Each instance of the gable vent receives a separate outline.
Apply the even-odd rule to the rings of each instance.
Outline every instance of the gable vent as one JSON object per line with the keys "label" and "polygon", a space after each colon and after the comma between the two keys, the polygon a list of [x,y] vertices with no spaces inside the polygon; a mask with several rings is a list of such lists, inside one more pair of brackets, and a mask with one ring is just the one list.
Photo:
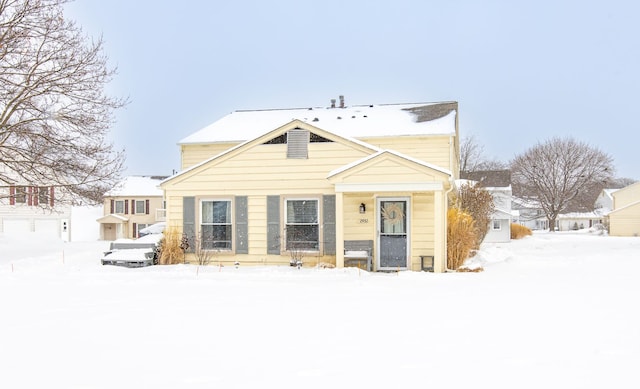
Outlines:
{"label": "gable vent", "polygon": [[308,145],[310,137],[308,130],[300,129],[301,128],[296,128],[288,131],[287,142],[287,158],[296,159],[308,159]]}

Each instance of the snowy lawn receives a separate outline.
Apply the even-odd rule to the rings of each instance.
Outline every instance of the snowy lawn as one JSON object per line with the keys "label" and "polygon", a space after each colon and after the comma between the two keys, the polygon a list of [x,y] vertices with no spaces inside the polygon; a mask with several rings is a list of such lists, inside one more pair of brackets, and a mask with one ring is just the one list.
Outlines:
{"label": "snowy lawn", "polygon": [[322,269],[278,267],[201,267],[182,265],[129,269],[99,265],[100,254],[109,246],[106,242],[64,243],[23,236],[0,235],[0,388],[302,388],[379,387],[402,388],[640,388],[640,281],[640,238],[618,238],[582,233],[539,233],[517,242],[485,245],[476,260],[485,267],[483,273],[416,273],[373,274],[351,269]]}

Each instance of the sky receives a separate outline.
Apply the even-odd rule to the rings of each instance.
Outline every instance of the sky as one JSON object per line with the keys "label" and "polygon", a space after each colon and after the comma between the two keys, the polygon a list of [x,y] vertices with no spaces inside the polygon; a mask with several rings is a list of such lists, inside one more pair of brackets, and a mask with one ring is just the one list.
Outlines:
{"label": "sky", "polygon": [[537,389],[541,388],[636,389],[640,384],[637,369],[640,359],[640,312],[637,308],[640,239],[636,237],[612,237],[582,230],[578,232],[535,232],[532,236],[506,243],[484,243],[472,261],[485,269],[478,273],[439,273],[421,272],[371,273],[352,268],[320,269],[312,262],[301,269],[285,266],[201,266],[180,264],[133,269],[100,265],[100,258],[109,245],[104,241],[63,241],[30,234],[0,234],[0,359],[2,388],[297,388],[339,388],[348,387]]}
{"label": "sky", "polygon": [[66,6],[66,17],[76,21],[90,37],[103,39],[110,66],[117,67],[118,75],[106,88],[109,94],[130,99],[128,106],[117,113],[111,140],[127,154],[127,175],[169,175],[180,169],[180,152],[176,142],[236,110],[329,106],[332,99],[344,94],[346,105],[451,101],[459,102],[459,127],[462,138],[473,136],[483,147],[488,158],[507,162],[529,148],[554,137],[574,137],[612,156],[618,177],[640,179],[638,148],[640,141],[640,122],[637,117],[640,85],[640,26],[636,19],[640,11],[640,3],[633,1],[552,1],[520,2],[492,0],[301,1],[297,0],[180,1],[76,0]]}

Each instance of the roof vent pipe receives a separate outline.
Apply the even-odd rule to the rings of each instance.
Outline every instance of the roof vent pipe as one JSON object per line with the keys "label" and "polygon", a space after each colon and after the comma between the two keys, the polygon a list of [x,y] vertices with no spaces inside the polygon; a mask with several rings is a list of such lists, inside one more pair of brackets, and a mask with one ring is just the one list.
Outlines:
{"label": "roof vent pipe", "polygon": [[345,108],[344,96],[342,95],[339,96],[340,104],[340,108]]}
{"label": "roof vent pipe", "polygon": [[331,108],[335,108],[336,107],[335,102],[336,104],[336,99],[331,99]]}

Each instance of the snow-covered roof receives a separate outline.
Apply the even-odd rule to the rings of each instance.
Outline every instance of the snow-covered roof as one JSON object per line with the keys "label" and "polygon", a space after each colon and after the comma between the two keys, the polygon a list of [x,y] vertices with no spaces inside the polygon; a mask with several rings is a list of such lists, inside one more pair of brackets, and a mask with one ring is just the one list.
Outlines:
{"label": "snow-covered roof", "polygon": [[353,162],[349,164],[345,165],[330,172],[327,177],[331,177],[334,176],[370,160],[384,154],[390,154],[407,160],[419,165],[435,170],[450,176],[452,175],[452,172],[448,170],[426,162],[417,159],[392,150],[380,150],[380,151]]}
{"label": "snow-covered roof", "polygon": [[297,119],[341,136],[354,138],[369,137],[424,135],[447,135],[456,133],[457,103],[450,102],[446,103],[424,103],[352,106],[341,108],[309,108],[239,111],[232,112],[217,121],[179,141],[179,144],[196,144],[222,142],[240,142],[252,139]]}
{"label": "snow-covered roof", "polygon": [[593,211],[591,212],[576,212],[562,213],[558,215],[558,219],[597,219],[601,217],[601,215]]}
{"label": "snow-covered roof", "polygon": [[163,196],[163,192],[159,187],[159,185],[165,177],[134,176],[127,177],[112,189],[106,192],[104,196]]}

